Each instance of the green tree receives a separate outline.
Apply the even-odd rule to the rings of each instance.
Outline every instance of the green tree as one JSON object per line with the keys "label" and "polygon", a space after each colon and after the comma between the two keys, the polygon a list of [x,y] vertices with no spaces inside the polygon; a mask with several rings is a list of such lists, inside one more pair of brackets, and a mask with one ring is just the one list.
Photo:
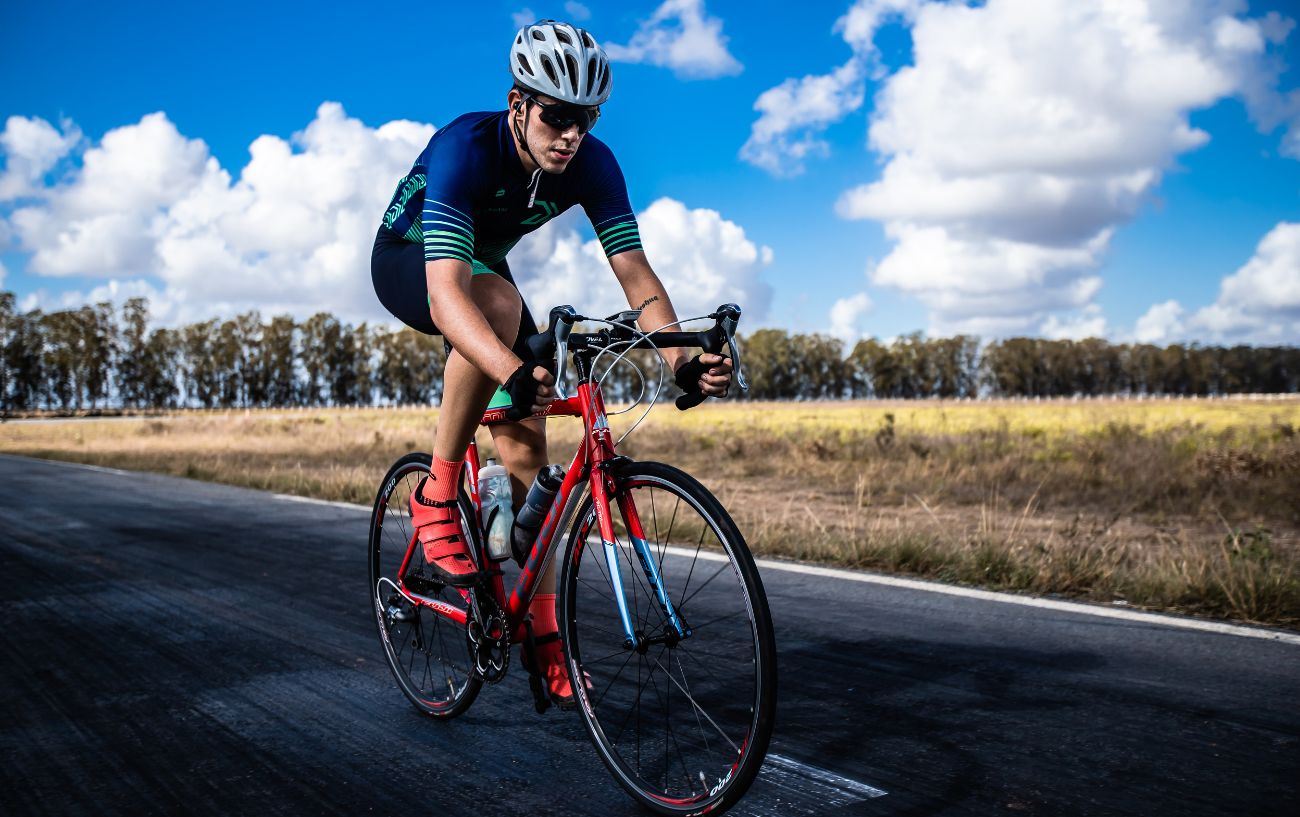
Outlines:
{"label": "green tree", "polygon": [[265,381],[265,404],[273,406],[290,406],[298,403],[298,390],[295,371],[296,355],[295,340],[296,328],[293,318],[288,315],[275,316],[263,329],[261,349],[261,368]]}
{"label": "green tree", "polygon": [[147,401],[148,362],[147,350],[149,309],[147,300],[142,297],[135,297],[127,300],[122,306],[121,341],[117,366],[119,394],[123,407],[142,407]]}

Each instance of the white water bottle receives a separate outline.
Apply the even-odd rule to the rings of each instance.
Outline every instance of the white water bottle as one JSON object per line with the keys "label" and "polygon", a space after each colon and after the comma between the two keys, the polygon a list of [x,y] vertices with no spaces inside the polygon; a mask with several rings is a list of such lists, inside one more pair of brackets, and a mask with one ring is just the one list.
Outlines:
{"label": "white water bottle", "polygon": [[510,534],[513,522],[512,491],[508,474],[504,466],[496,464],[495,459],[489,458],[478,473],[478,487],[486,537],[486,548],[489,560],[500,561],[511,556]]}

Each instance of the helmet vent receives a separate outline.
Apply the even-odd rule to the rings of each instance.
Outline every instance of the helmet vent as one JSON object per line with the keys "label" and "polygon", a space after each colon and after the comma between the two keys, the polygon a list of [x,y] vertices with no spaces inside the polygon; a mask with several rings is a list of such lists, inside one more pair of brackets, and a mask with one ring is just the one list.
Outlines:
{"label": "helmet vent", "polygon": [[595,42],[585,30],[582,30],[581,32],[584,45],[589,48],[595,48]]}
{"label": "helmet vent", "polygon": [[592,91],[592,87],[596,77],[596,61],[594,57],[588,59],[587,72],[587,79],[585,91],[586,96],[590,96]]}
{"label": "helmet vent", "polygon": [[534,29],[531,33],[532,38],[539,41],[545,41],[546,37],[540,30]]}
{"label": "helmet vent", "polygon": [[567,45],[572,45],[572,38],[563,30],[558,29],[554,32],[558,41]]}
{"label": "helmet vent", "polygon": [[529,76],[533,76],[535,75],[524,55],[517,53],[516,57],[522,71]]}
{"label": "helmet vent", "polygon": [[555,67],[545,53],[539,56],[542,67],[550,81],[555,85],[559,85],[559,79]]}
{"label": "helmet vent", "polygon": [[609,84],[609,74],[607,70],[601,78],[600,86],[597,92],[598,95],[604,95]]}
{"label": "helmet vent", "polygon": [[575,97],[579,94],[578,81],[578,66],[574,57],[570,54],[565,54],[565,63],[568,69],[568,77],[570,86]]}

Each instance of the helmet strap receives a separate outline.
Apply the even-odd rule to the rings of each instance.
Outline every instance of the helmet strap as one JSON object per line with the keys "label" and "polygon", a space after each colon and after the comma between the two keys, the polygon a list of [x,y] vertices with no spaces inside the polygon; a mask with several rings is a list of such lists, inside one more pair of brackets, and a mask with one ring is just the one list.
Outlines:
{"label": "helmet strap", "polygon": [[516,118],[512,124],[517,141],[523,146],[525,152],[539,170],[541,168],[541,164],[532,153],[526,138],[527,122],[532,102],[531,98],[525,96],[524,100],[523,117],[525,121],[522,131]]}

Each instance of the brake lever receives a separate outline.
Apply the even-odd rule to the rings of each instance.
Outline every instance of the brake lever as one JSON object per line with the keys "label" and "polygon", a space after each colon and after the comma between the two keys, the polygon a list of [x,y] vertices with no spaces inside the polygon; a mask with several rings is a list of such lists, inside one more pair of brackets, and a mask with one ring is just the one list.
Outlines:
{"label": "brake lever", "polygon": [[730,351],[737,383],[744,392],[749,391],[749,385],[744,373],[740,356],[740,349],[735,337],[735,333],[742,310],[737,304],[724,304],[714,315],[723,330]]}
{"label": "brake lever", "polygon": [[573,327],[573,323],[577,321],[579,317],[572,306],[554,307],[551,314],[555,318],[559,318],[555,322],[554,336],[556,341],[557,359],[557,367],[555,383],[555,388],[557,399],[566,401],[569,397],[565,384],[565,378],[567,366],[567,359],[568,339]]}

